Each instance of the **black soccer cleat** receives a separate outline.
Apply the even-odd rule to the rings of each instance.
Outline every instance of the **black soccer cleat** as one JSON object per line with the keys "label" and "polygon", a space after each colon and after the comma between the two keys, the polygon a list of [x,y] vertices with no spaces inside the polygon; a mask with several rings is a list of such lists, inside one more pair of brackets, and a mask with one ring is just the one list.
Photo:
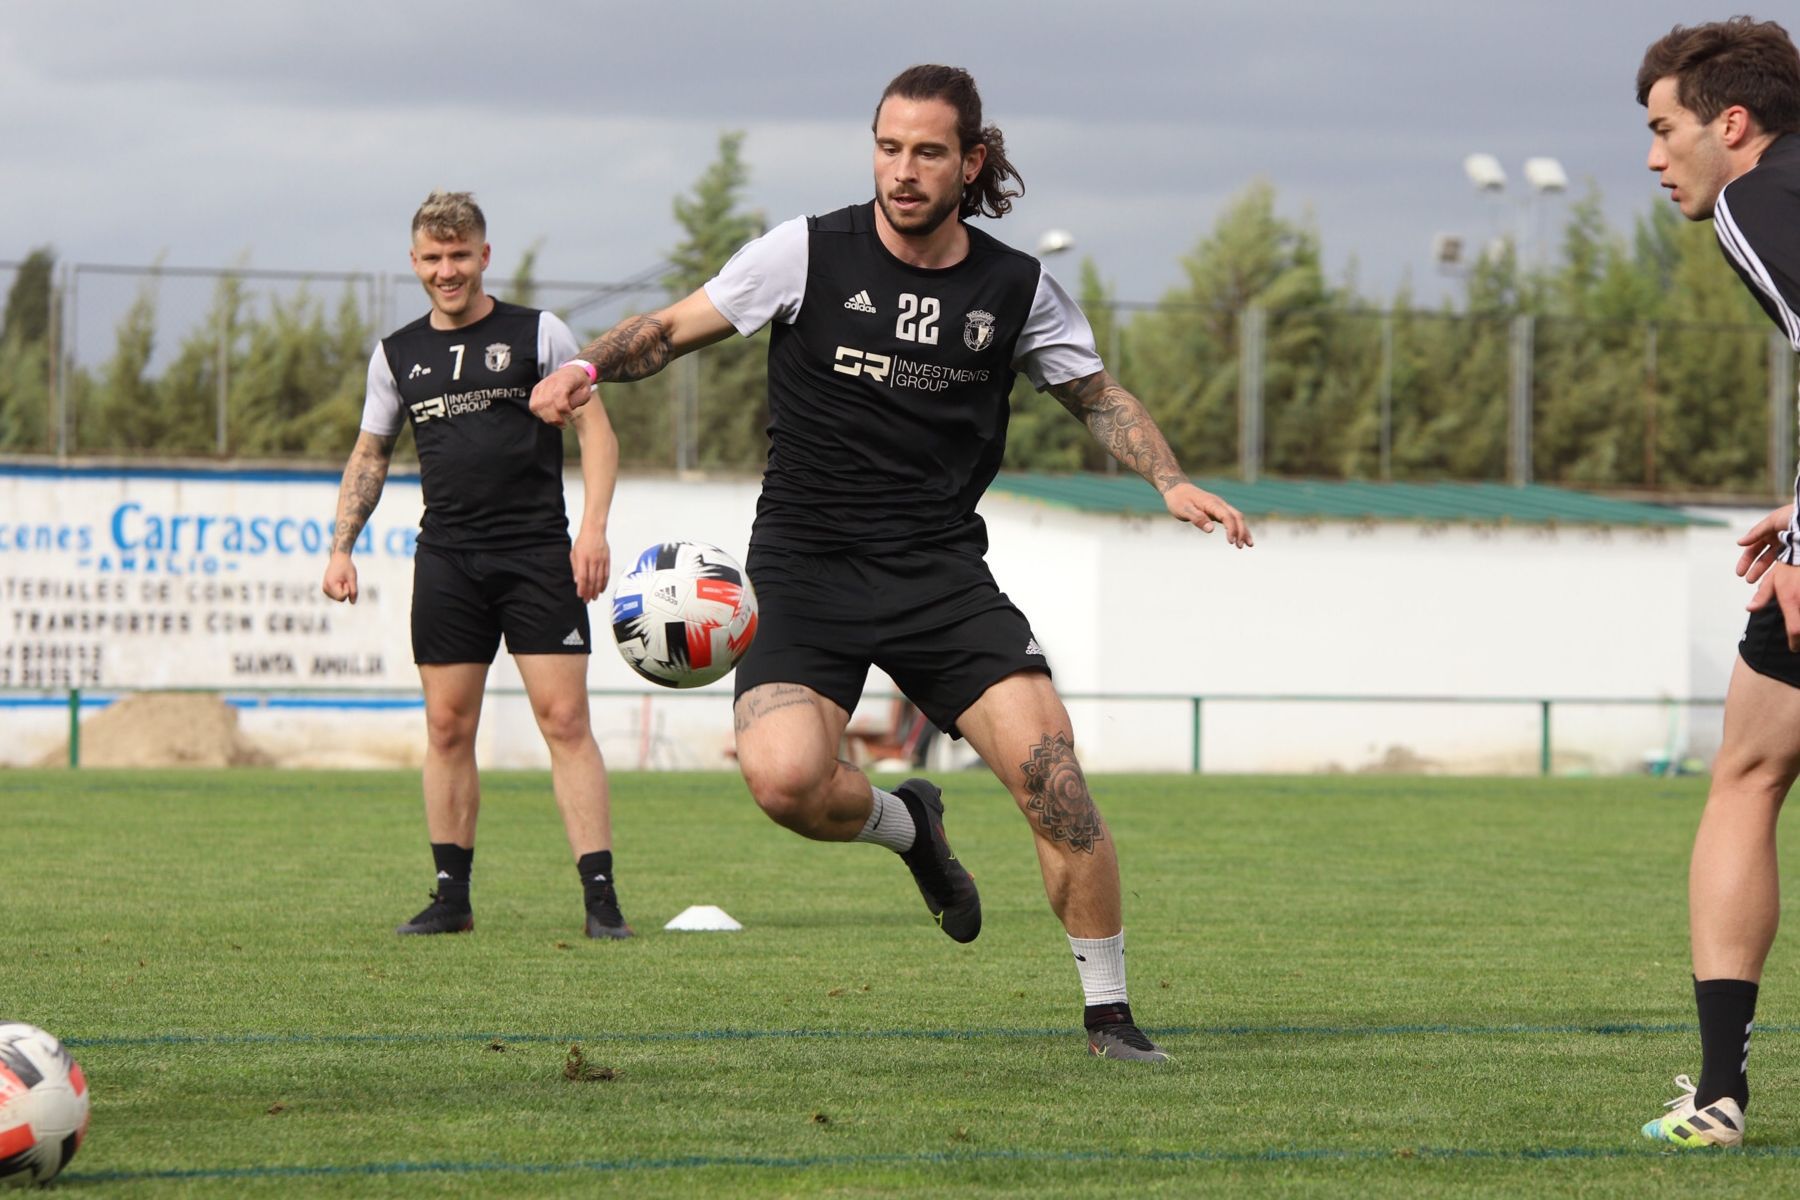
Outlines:
{"label": "black soccer cleat", "polygon": [[437,891],[430,894],[433,903],[405,923],[396,927],[395,932],[401,935],[417,935],[471,932],[474,925],[472,910],[467,904],[456,904],[445,901]]}
{"label": "black soccer cleat", "polygon": [[944,808],[940,789],[926,780],[917,778],[902,783],[896,790],[913,817],[918,833],[914,846],[900,855],[911,871],[928,908],[945,934],[961,944],[974,941],[981,929],[981,912],[979,894],[972,876],[964,869],[950,848],[942,826]]}
{"label": "black soccer cleat", "polygon": [[587,938],[621,940],[634,936],[633,932],[622,915],[613,886],[610,881],[587,898],[585,932]]}
{"label": "black soccer cleat", "polygon": [[1168,1061],[1169,1055],[1153,1042],[1133,1023],[1124,1022],[1103,1025],[1087,1030],[1088,1049],[1091,1055],[1109,1059],[1160,1063]]}

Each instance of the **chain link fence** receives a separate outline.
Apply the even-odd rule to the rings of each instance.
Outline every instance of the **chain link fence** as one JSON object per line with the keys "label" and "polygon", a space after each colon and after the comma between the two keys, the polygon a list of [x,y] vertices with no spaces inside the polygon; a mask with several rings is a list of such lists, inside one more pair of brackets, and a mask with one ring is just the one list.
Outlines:
{"label": "chain link fence", "polygon": [[[1148,403],[1185,466],[1196,474],[1382,480],[1449,479],[1541,483],[1652,494],[1756,496],[1786,492],[1794,473],[1795,353],[1768,325],[1656,324],[1543,316],[1361,308],[1279,310],[1117,302],[1092,315],[1108,368]],[[357,436],[368,357],[376,339],[425,308],[411,274],[54,264],[0,262],[12,327],[0,332],[0,452],[34,456],[339,462]],[[606,395],[628,468],[760,468],[764,414],[760,345],[732,341],[637,384],[609,386]],[[627,315],[663,304],[665,263],[619,281],[515,281],[511,290],[489,275],[495,295],[559,312],[584,342]],[[1037,443],[1016,423],[1013,466],[1112,469],[1073,425]],[[1020,393],[1015,408],[1061,411]]]}

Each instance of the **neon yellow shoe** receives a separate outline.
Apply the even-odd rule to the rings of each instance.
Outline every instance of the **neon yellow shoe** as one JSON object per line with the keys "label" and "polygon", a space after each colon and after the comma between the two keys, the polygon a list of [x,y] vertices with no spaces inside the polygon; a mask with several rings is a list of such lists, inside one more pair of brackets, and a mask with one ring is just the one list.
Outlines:
{"label": "neon yellow shoe", "polygon": [[1684,1074],[1676,1077],[1674,1083],[1685,1093],[1665,1103],[1669,1113],[1644,1125],[1641,1131],[1644,1137],[1687,1149],[1699,1149],[1711,1147],[1732,1148],[1741,1145],[1745,1121],[1743,1112],[1735,1099],[1726,1096],[1697,1111],[1695,1104],[1696,1085]]}

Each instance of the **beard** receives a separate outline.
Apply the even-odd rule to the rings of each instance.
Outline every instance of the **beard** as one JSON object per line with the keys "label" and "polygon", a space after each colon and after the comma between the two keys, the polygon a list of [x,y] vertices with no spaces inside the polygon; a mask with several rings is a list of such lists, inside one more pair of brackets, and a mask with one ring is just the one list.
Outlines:
{"label": "beard", "polygon": [[935,232],[945,221],[959,211],[961,202],[960,193],[949,196],[910,216],[902,214],[894,208],[888,195],[878,191],[877,200],[889,224],[895,231],[907,236],[925,237]]}

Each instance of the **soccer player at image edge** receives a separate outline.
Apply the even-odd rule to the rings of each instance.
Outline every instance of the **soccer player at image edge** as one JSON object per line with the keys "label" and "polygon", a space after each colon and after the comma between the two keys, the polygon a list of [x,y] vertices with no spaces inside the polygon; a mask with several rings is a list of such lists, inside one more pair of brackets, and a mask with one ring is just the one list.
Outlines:
{"label": "soccer player at image edge", "polygon": [[[1698,1083],[1681,1074],[1668,1113],[1643,1125],[1643,1136],[1684,1149],[1741,1145],[1749,1099],[1747,1068],[1759,983],[1780,917],[1775,828],[1784,799],[1800,771],[1800,528],[1793,503],[1769,513],[1744,536],[1736,573],[1757,586],[1727,692],[1723,737],[1689,865],[1689,910],[1694,985],[1703,1060]],[[1648,47],[1636,78],[1637,100],[1646,107],[1652,142],[1647,164],[1689,220],[1712,219],[1723,255],[1787,339],[1800,351],[1800,53],[1780,24],[1741,17],[1672,31]]]}

